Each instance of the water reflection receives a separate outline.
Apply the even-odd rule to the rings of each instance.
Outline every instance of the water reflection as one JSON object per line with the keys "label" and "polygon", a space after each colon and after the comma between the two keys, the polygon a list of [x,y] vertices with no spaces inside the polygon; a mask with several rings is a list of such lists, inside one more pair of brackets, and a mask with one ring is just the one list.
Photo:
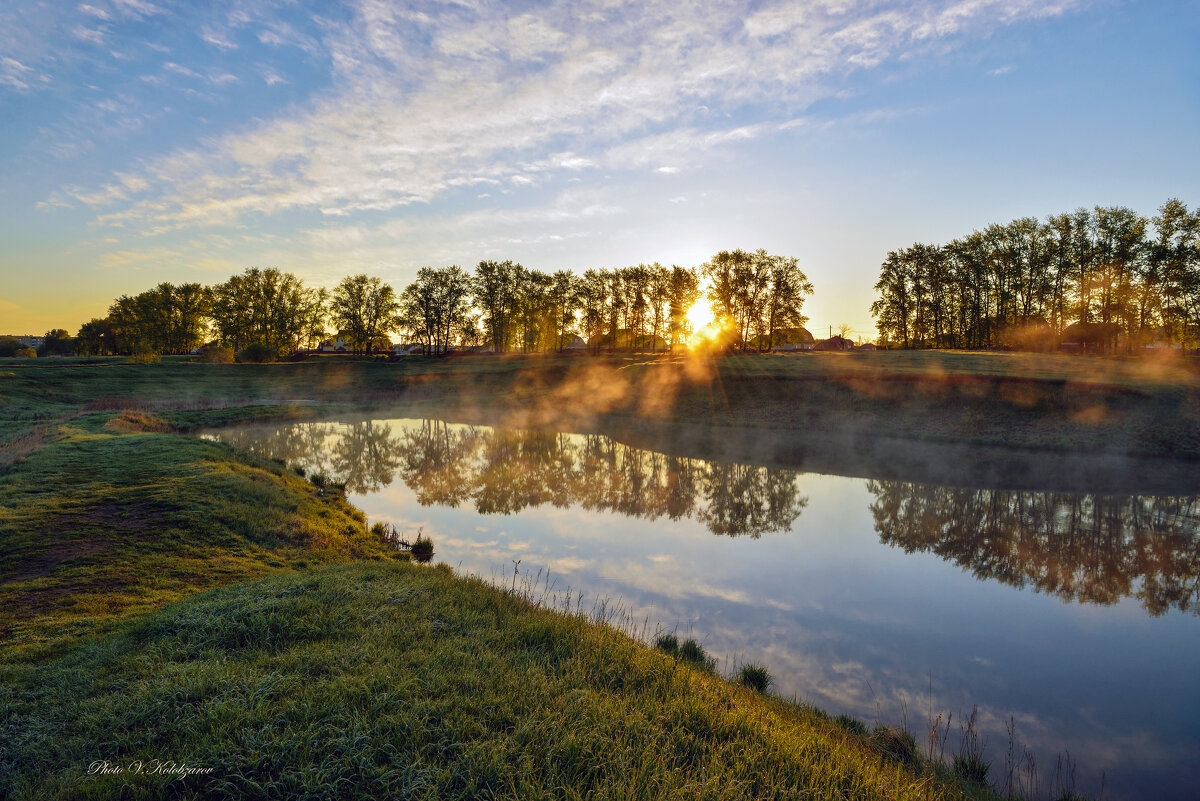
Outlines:
{"label": "water reflection", "polygon": [[336,482],[343,483],[350,492],[359,493],[373,492],[389,485],[401,462],[396,446],[399,440],[389,424],[372,421],[361,421],[349,424],[320,423],[287,425],[275,427],[253,427],[232,429],[211,435],[216,439],[252,453],[301,465],[310,473],[322,473]]}
{"label": "water reflection", "polygon": [[625,445],[601,435],[581,435],[454,425],[436,420],[424,420],[399,429],[371,420],[346,424],[300,424],[269,429],[241,429],[219,433],[218,438],[245,450],[303,465],[308,471],[320,471],[358,495],[380,490],[396,477],[412,490],[421,505],[459,506],[469,504],[480,514],[514,514],[526,508],[547,505],[563,508],[576,504],[589,511],[610,511],[648,520],[693,518],[716,534],[757,538],[764,534],[790,530],[809,500],[798,491],[796,471],[676,457]]}
{"label": "water reflection", "polygon": [[[1049,766],[1063,748],[1079,759],[1093,795],[1105,770],[1107,798],[1192,798],[1200,780],[1194,710],[1200,707],[1194,664],[1200,663],[1200,495],[1077,494],[1055,491],[964,489],[892,480],[869,480],[678,457],[626,445],[604,436],[506,430],[405,419],[238,429],[216,435],[227,442],[343,481],[372,521],[389,521],[407,535],[424,530],[437,542],[437,558],[476,576],[551,567],[560,587],[627,604],[633,617],[696,637],[724,662],[761,661],[778,677],[780,692],[871,721],[900,722],[915,705],[960,713],[980,705],[996,768],[1003,764],[1007,722],[1017,720],[1020,738]],[[682,439],[670,448],[704,447]]]}
{"label": "water reflection", "polygon": [[870,508],[881,541],[909,552],[930,552],[970,570],[976,578],[998,580],[1015,587],[1031,587],[1067,600],[1110,606],[1125,597],[1136,598],[1149,613],[1157,617],[1172,609],[1200,613],[1200,497],[1129,496],[960,489],[892,481],[869,481],[867,485],[874,498]]}
{"label": "water reflection", "polygon": [[[715,534],[753,537],[791,530],[809,501],[800,491],[797,471],[678,457],[626,445],[605,436],[453,425],[437,419],[394,425],[387,422],[319,423],[233,430],[216,435],[235,446],[322,472],[357,495],[376,492],[398,478],[423,506],[469,507],[482,514],[512,515],[532,506],[579,507],[645,519],[695,519]],[[873,498],[869,511],[881,541],[909,552],[929,552],[970,570],[975,577],[1038,590],[1068,600],[1108,606],[1130,596],[1155,617],[1173,609],[1200,614],[1200,496],[1169,497],[955,488],[888,480],[870,480],[865,483]]]}

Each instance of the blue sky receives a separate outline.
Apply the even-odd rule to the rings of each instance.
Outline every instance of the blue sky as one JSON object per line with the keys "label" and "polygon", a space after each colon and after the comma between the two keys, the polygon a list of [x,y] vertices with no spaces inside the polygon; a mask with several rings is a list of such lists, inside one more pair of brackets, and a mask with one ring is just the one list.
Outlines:
{"label": "blue sky", "polygon": [[844,323],[870,338],[872,286],[886,251],[918,241],[942,241],[993,222],[1093,205],[1127,205],[1149,216],[1169,196],[1200,205],[1200,5],[1190,2],[984,0],[654,3],[322,2],[175,3],[156,0],[93,0],[88,3],[9,3],[0,18],[0,333],[37,333],[102,315],[113,297],[167,281],[217,282],[251,265],[280,267],[327,286],[349,273],[368,272],[402,286],[422,267],[508,257],[542,270],[619,266],[650,261],[696,265],[721,248],[763,248],[800,259],[817,289],[807,307],[813,330]]}

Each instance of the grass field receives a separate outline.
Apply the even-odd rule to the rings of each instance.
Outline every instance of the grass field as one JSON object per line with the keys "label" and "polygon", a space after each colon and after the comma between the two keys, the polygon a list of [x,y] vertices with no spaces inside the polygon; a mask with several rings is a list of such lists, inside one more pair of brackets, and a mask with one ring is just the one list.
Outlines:
{"label": "grass field", "polygon": [[[874,427],[901,439],[999,440],[1013,447],[1142,451],[1199,458],[1195,376],[1188,366],[1052,357],[1044,360],[989,354],[882,354],[740,357],[704,362],[648,356],[411,360],[401,364],[326,360],[277,365],[125,364],[117,360],[4,362],[0,371],[0,798],[334,797],[493,798],[989,798],[987,789],[957,780],[946,766],[921,760],[915,742],[890,729],[871,730],[736,685],[597,623],[441,570],[410,565],[377,539],[336,487],[319,486],[281,465],[179,432],[201,427],[393,404],[461,414],[488,413],[523,423],[634,421],[648,425],[746,426],[796,432],[835,426]],[[209,770],[188,775],[129,772],[154,760]],[[90,764],[106,761],[126,772],[88,775]]]}

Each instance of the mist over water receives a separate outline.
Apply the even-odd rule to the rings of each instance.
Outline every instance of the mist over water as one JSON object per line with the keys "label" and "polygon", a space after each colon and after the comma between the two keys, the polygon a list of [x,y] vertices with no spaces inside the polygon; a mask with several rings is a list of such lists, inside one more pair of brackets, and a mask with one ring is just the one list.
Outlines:
{"label": "mist over water", "polygon": [[603,435],[489,428],[432,420],[392,419],[238,428],[213,437],[344,483],[353,502],[376,520],[433,537],[437,561],[498,581],[549,570],[549,593],[583,592],[586,605],[609,600],[649,632],[673,629],[697,638],[729,669],[746,660],[767,663],[781,693],[872,722],[905,723],[924,747],[930,713],[953,712],[955,724],[978,705],[995,777],[1002,776],[1009,723],[1035,759],[1042,788],[1052,785],[1056,755],[1066,749],[1078,765],[1077,790],[1095,795],[1105,771],[1105,798],[1191,798],[1200,779],[1199,685],[1194,670],[1200,656],[1200,495],[1155,495],[950,487],[885,478],[854,478],[670,455],[627,445]]}

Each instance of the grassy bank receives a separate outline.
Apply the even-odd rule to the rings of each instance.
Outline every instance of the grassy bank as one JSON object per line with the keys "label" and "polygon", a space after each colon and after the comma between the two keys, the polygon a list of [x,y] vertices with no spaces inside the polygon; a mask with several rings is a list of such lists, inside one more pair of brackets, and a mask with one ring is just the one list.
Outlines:
{"label": "grassy bank", "polygon": [[[991,796],[918,759],[912,741],[887,728],[873,733],[734,684],[576,614],[564,614],[474,580],[400,561],[367,533],[363,519],[335,489],[320,488],[278,463],[259,460],[215,443],[170,433],[163,419],[130,411],[88,413],[47,429],[44,439],[0,476],[0,743],[0,798],[392,797],[431,798],[966,798]],[[159,763],[203,769],[199,772],[156,772]]]}
{"label": "grassy bank", "polygon": [[[817,712],[738,687],[581,618],[541,609],[474,580],[456,578],[447,571],[395,564],[326,567],[235,585],[171,606],[48,664],[7,673],[0,699],[4,756],[0,758],[0,793],[10,798],[257,798],[745,798],[951,799],[988,796],[952,780],[945,770],[922,769],[903,738],[886,729],[872,735],[855,732]],[[150,773],[156,760],[212,770],[183,777]],[[89,765],[104,760],[126,773],[88,776]],[[148,773],[133,776],[128,767],[138,762]]]}
{"label": "grassy bank", "polygon": [[446,359],[411,358],[395,363],[318,358],[296,363],[265,365],[209,365],[169,359],[157,364],[134,365],[115,360],[77,361],[48,359],[0,365],[1,442],[19,437],[38,421],[111,408],[144,407],[183,427],[260,417],[304,418],[321,410],[381,407],[403,404],[411,408],[487,417],[514,425],[575,427],[634,421],[728,427],[741,426],[830,435],[886,437],[931,443],[961,443],[1020,449],[1200,460],[1200,375],[1189,361],[1151,362],[1128,359],[998,353],[882,352],[853,354],[747,355],[708,360],[658,355],[465,357]]}
{"label": "grassy bank", "polygon": [[322,490],[276,463],[241,454],[221,444],[167,432],[165,421],[139,412],[89,414],[61,424],[43,427],[41,438],[26,456],[0,476],[0,658],[48,652],[106,630],[120,619],[204,589],[293,567],[333,560],[380,558],[390,555],[366,530],[362,515],[334,489]]}

